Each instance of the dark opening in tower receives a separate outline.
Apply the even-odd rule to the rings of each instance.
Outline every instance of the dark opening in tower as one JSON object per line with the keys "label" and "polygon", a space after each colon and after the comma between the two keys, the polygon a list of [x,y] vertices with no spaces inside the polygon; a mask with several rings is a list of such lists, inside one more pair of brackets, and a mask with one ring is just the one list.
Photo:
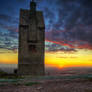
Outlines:
{"label": "dark opening in tower", "polygon": [[36,47],[36,45],[30,45],[30,43],[28,49],[29,47],[29,51],[33,52],[37,52]]}

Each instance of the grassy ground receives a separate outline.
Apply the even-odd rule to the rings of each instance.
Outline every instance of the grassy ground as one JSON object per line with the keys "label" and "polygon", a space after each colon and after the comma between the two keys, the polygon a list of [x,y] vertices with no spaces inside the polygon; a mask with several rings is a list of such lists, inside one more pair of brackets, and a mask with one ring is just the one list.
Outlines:
{"label": "grassy ground", "polygon": [[92,75],[90,74],[86,75],[82,75],[72,76],[36,76],[38,77],[30,76],[19,76],[11,78],[10,77],[10,76],[3,78],[5,77],[1,78],[0,79],[0,92],[23,92],[27,91],[25,92],[30,92],[31,89],[31,92],[62,92],[60,91],[65,92],[92,92]]}
{"label": "grassy ground", "polygon": [[[92,74],[87,74],[89,75],[84,75],[70,76],[36,76],[38,77],[32,76],[24,76],[10,75],[4,76],[2,77],[1,75],[0,80],[0,84],[5,83],[12,83],[16,85],[23,84],[27,86],[30,86],[36,84],[37,84],[41,83],[36,81],[40,81],[44,80],[42,81],[46,80],[50,80],[63,79],[73,79],[71,80],[76,79],[84,79],[88,81],[92,82]],[[31,81],[31,82],[30,83],[30,81]]]}

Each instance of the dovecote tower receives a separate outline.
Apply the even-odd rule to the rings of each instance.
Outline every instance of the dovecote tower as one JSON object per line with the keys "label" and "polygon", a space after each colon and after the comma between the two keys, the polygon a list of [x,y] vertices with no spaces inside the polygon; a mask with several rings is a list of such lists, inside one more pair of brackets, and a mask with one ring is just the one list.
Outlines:
{"label": "dovecote tower", "polygon": [[20,12],[20,16],[19,31],[19,48],[18,52],[19,50],[18,59],[18,74],[23,75],[44,75],[45,71],[44,70],[44,51],[45,45],[44,47],[45,37],[45,27],[43,15],[42,11],[36,11],[36,2],[33,1],[35,0],[32,0],[30,3],[30,8],[29,10],[21,9]]}

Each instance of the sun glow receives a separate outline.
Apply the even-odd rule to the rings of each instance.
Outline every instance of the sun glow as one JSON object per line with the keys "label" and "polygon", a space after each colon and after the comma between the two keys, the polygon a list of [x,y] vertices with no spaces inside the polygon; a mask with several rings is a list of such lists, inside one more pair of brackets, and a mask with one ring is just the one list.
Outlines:
{"label": "sun glow", "polygon": [[45,55],[45,64],[47,65],[51,65],[51,66],[60,68],[67,67],[82,67],[80,66],[85,67],[87,67],[92,66],[92,50],[83,50],[79,49],[79,50],[76,51],[78,52],[60,52],[62,51],[56,52],[46,52]]}
{"label": "sun glow", "polygon": [[[55,52],[45,52],[45,66],[49,66],[58,68],[71,67],[82,67],[80,66],[85,67],[90,67],[91,66],[92,68],[92,50],[89,50],[79,49],[75,52],[65,52],[61,51]],[[0,63],[3,64],[18,64],[18,52],[10,51],[11,50],[0,49]]]}
{"label": "sun glow", "polygon": [[4,49],[0,49],[0,63],[3,64],[17,64],[18,62],[18,53],[16,52]]}

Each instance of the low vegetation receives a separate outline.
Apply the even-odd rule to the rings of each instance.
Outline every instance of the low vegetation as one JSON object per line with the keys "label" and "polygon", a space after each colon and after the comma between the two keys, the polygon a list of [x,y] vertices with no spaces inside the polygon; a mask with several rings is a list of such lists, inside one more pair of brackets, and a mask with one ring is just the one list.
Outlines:
{"label": "low vegetation", "polygon": [[25,86],[29,86],[41,84],[40,82],[29,82],[24,84]]}

